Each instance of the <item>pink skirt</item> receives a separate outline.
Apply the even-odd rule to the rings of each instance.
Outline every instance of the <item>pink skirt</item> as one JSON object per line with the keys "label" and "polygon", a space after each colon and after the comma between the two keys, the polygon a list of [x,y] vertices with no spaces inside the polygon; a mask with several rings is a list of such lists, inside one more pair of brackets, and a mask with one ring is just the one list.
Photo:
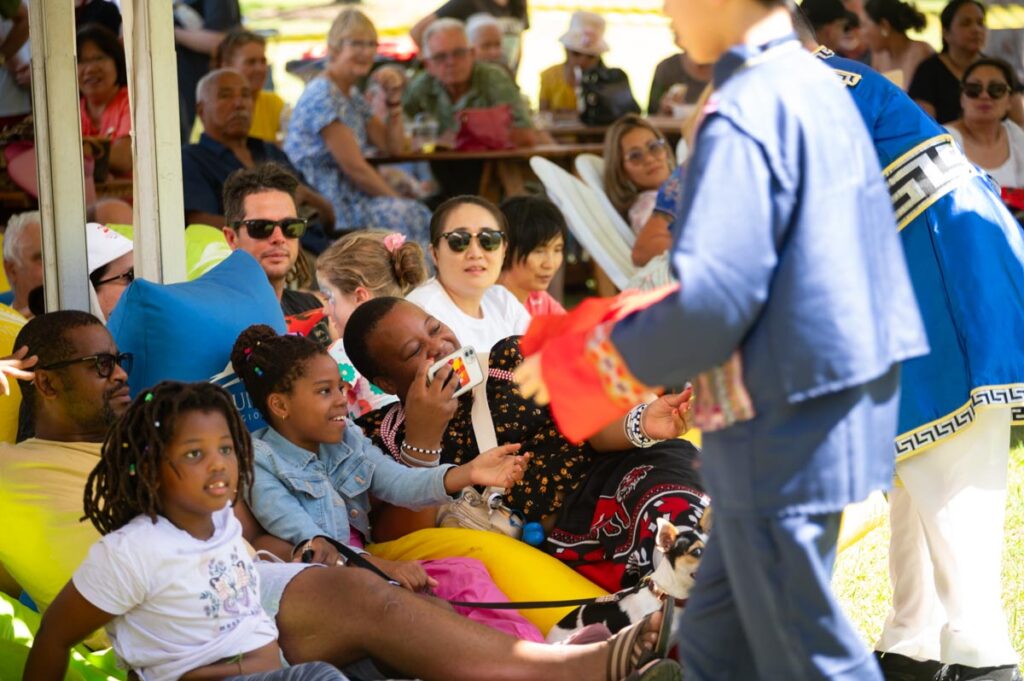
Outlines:
{"label": "pink skirt", "polygon": [[[437,580],[438,586],[434,588],[434,595],[440,599],[470,602],[510,602],[504,593],[498,589],[486,568],[479,560],[468,558],[444,558],[425,561],[421,563],[429,576]],[[505,610],[485,609],[455,606],[455,612],[477,622],[508,634],[522,640],[540,642],[545,640],[539,629],[515,610]]]}

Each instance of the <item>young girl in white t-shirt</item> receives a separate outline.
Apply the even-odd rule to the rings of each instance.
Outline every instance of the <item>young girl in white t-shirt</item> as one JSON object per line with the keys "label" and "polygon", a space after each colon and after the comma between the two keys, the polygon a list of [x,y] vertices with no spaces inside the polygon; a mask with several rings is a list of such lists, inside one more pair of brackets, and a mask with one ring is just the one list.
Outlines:
{"label": "young girl in white t-shirt", "polygon": [[282,669],[275,624],[262,608],[259,596],[259,579],[231,506],[240,495],[249,495],[253,473],[251,441],[229,394],[213,384],[164,382],[139,396],[107,436],[99,461],[87,480],[84,505],[85,514],[102,536],[45,613],[26,665],[24,678],[39,681],[64,679],[70,649],[100,627],[105,627],[120,662],[144,681],[247,679],[265,681],[342,681],[346,678],[331,665],[314,663]]}

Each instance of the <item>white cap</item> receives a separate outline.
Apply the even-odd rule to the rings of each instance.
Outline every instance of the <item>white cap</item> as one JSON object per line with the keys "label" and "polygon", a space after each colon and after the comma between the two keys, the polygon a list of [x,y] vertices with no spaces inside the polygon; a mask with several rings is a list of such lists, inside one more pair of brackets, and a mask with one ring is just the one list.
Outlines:
{"label": "white cap", "polygon": [[86,227],[87,237],[87,257],[89,275],[125,254],[132,252],[133,248],[133,242],[115,231],[99,223],[88,223]]}
{"label": "white cap", "polygon": [[609,50],[608,44],[604,41],[605,21],[601,15],[592,12],[582,11],[576,11],[572,15],[568,32],[558,40],[569,50],[592,56],[599,56]]}

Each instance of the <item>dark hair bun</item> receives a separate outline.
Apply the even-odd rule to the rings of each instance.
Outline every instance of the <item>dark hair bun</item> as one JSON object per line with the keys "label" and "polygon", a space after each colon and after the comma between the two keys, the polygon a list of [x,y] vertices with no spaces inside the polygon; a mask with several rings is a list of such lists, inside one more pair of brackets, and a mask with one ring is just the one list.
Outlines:
{"label": "dark hair bun", "polygon": [[246,369],[249,362],[249,357],[257,345],[264,341],[278,337],[277,332],[270,326],[263,324],[256,324],[245,329],[237,338],[231,352],[230,360],[235,373],[241,377],[249,375]]}

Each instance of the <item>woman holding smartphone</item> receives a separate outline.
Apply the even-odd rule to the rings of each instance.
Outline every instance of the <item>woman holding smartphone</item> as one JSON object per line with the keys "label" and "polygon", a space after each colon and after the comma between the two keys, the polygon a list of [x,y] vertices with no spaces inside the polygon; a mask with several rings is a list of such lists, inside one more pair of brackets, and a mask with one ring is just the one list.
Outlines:
{"label": "woman holding smartphone", "polygon": [[437,269],[437,275],[410,293],[407,298],[450,327],[465,345],[472,346],[479,353],[488,353],[497,341],[506,337],[525,333],[531,318],[525,308],[511,292],[497,283],[501,275],[507,247],[507,222],[502,212],[487,200],[474,196],[459,196],[442,203],[434,212],[430,225],[430,253]]}

